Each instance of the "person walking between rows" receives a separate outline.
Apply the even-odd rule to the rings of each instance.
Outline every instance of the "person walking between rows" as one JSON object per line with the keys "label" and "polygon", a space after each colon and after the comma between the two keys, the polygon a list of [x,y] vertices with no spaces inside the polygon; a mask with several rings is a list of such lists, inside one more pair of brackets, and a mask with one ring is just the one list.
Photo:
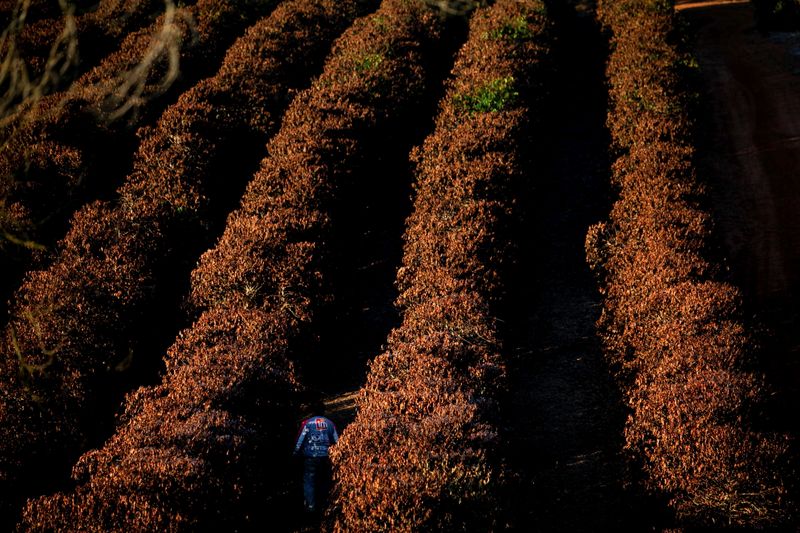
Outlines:
{"label": "person walking between rows", "polygon": [[332,421],[324,416],[324,408],[321,401],[312,406],[313,412],[318,413],[303,420],[294,450],[295,455],[301,454],[304,459],[303,486],[304,498],[304,508],[306,512],[313,513],[317,511],[320,500],[326,497],[330,478],[330,469],[329,448],[338,442],[338,434],[335,426]]}

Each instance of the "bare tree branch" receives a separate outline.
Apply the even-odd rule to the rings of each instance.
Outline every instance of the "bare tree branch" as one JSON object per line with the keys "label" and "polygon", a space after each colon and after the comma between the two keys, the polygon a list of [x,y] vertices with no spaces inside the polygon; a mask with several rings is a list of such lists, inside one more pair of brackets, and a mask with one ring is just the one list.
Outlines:
{"label": "bare tree branch", "polygon": [[75,6],[68,0],[58,0],[62,13],[63,29],[51,47],[43,73],[37,78],[31,76],[25,57],[21,55],[17,40],[25,26],[31,0],[19,0],[12,14],[10,23],[0,35],[0,86],[2,90],[0,97],[0,127],[5,127],[19,118],[55,86],[78,63],[78,47],[77,28],[75,20]]}
{"label": "bare tree branch", "polygon": [[[193,22],[185,11],[178,10],[172,0],[165,0],[166,7],[161,27],[158,33],[154,35],[151,43],[141,60],[136,66],[101,88],[107,95],[103,100],[101,112],[104,119],[110,122],[117,120],[146,102],[166,92],[179,75],[180,69],[180,53],[185,27],[193,28]],[[157,73],[162,68],[164,73]]]}
{"label": "bare tree branch", "polygon": [[422,0],[424,3],[445,15],[458,16],[465,15],[481,5],[486,3],[480,0]]}

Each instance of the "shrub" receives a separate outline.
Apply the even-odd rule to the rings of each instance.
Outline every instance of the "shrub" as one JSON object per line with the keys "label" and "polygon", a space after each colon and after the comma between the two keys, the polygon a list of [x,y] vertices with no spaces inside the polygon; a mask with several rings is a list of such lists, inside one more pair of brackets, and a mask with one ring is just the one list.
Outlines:
{"label": "shrub", "polygon": [[648,489],[668,495],[680,522],[702,528],[717,524],[751,527],[784,524],[791,509],[781,475],[788,465],[786,437],[756,430],[756,420],[768,392],[754,362],[755,343],[743,317],[741,297],[737,289],[722,279],[720,267],[709,245],[712,230],[705,189],[694,168],[692,96],[686,75],[693,61],[682,49],[672,3],[663,1],[606,0],[600,4],[599,17],[612,34],[612,51],[607,70],[610,86],[609,126],[619,157],[613,167],[612,179],[620,193],[608,221],[591,228],[587,237],[587,259],[599,274],[605,299],[599,326],[610,360],[617,369],[630,412],[625,431],[627,452],[643,465]]}
{"label": "shrub", "polygon": [[[545,68],[551,36],[549,24],[539,1],[500,0],[491,7],[475,11],[467,42],[459,52],[434,131],[412,157],[417,166],[414,209],[406,224],[403,263],[396,277],[403,323],[390,334],[386,351],[371,363],[367,382],[359,396],[357,416],[332,451],[335,481],[334,531],[485,531],[499,528],[506,476],[496,421],[500,395],[505,386],[505,369],[496,323],[496,305],[503,299],[505,274],[513,249],[509,239],[517,217],[515,199],[524,175],[522,162],[527,128]],[[486,35],[524,19],[530,39],[485,39]],[[469,112],[464,112],[464,95],[471,95]]]}
{"label": "shrub", "polygon": [[[29,23],[33,23],[45,19],[51,19],[61,16],[62,10],[59,2],[50,0],[32,0],[26,4],[27,6],[18,0],[0,0],[0,28],[6,29],[12,20],[24,12],[25,20]],[[96,0],[78,0],[71,3],[80,10],[84,10],[96,3]]]}
{"label": "shrub", "polygon": [[[111,403],[122,393],[108,383],[117,384],[133,349],[136,364],[142,366],[140,354],[169,324],[159,324],[164,313],[159,308],[173,290],[173,280],[185,278],[201,251],[208,247],[231,205],[263,153],[269,135],[276,130],[290,94],[308,84],[309,70],[320,67],[333,39],[357,15],[369,7],[369,3],[295,0],[285,3],[254,26],[229,49],[219,73],[195,86],[166,111],[154,128],[141,131],[143,139],[134,160],[134,170],[118,191],[118,200],[91,203],[78,212],[50,267],[31,273],[16,297],[14,318],[5,332],[1,377],[5,394],[0,402],[0,467],[3,499],[12,505],[11,496],[43,492],[46,480],[69,475],[63,471],[85,447],[86,434],[106,425],[93,406]],[[9,340],[13,331],[25,361],[40,364],[40,343],[57,350],[53,364],[28,384],[18,378],[19,363]]]}
{"label": "shrub", "polygon": [[[164,15],[151,25],[126,36],[119,49],[81,77],[66,94],[53,94],[43,97],[36,108],[9,137],[0,149],[0,196],[5,202],[2,233],[12,235],[16,241],[33,243],[48,248],[64,235],[69,217],[79,206],[94,198],[109,195],[129,170],[132,155],[137,145],[136,128],[157,117],[170,101],[193,83],[211,74],[233,40],[251,22],[272,9],[275,3],[250,0],[235,5],[217,0],[199,0],[196,4],[174,14],[170,23],[166,24]],[[0,258],[4,272],[25,271],[44,260],[43,254],[32,254],[30,248],[9,247]],[[164,82],[174,65],[171,53],[180,50],[182,75],[167,87]],[[19,278],[5,276],[0,285],[3,301],[19,282]],[[153,48],[153,36],[157,32],[162,40]]]}
{"label": "shrub", "polygon": [[[298,94],[288,109],[279,133],[269,142],[268,153],[216,246],[204,254],[192,275],[192,299],[203,312],[195,324],[181,334],[166,356],[166,373],[160,385],[142,388],[129,397],[116,434],[99,450],[84,455],[75,469],[76,490],[29,502],[23,526],[38,529],[58,529],[66,525],[89,530],[187,530],[246,527],[253,513],[279,512],[273,500],[288,472],[284,452],[293,435],[298,383],[293,363],[298,343],[309,337],[317,311],[330,300],[326,283],[328,240],[344,198],[339,194],[369,177],[354,170],[365,160],[380,158],[370,150],[369,138],[387,139],[410,117],[427,89],[426,65],[441,47],[441,21],[420,4],[398,0],[384,1],[376,15],[357,20],[336,43],[324,71],[311,88]],[[372,70],[370,78],[352,76],[354,59],[390,47],[394,52]],[[370,79],[391,80],[392,92],[374,93]],[[330,17],[342,10],[342,2],[322,2]],[[377,15],[389,21],[384,31],[372,22]]]}
{"label": "shrub", "polygon": [[[80,58],[80,64],[72,65],[72,69],[59,73],[61,79],[53,79],[48,91],[64,87],[66,82],[74,79],[75,75],[88,69],[110,53],[125,36],[145,25],[151,24],[158,14],[164,11],[164,0],[137,0],[125,2],[109,1],[100,2],[97,9],[82,13],[76,11],[79,6],[68,4],[70,9],[64,13],[59,12],[53,17],[30,22],[26,16],[26,22],[14,40],[14,54],[27,65],[25,74],[31,81],[38,80],[46,73],[48,61],[52,60],[51,48],[55,45],[64,31],[70,16],[74,16],[75,33],[74,39]],[[57,1],[50,1],[51,5],[59,6]],[[186,6],[192,3],[183,1],[182,5]]]}

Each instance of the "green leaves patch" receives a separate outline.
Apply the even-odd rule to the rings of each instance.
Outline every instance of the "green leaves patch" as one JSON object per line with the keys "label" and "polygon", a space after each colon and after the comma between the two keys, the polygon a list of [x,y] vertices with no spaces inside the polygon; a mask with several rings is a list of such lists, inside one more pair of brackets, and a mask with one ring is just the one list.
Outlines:
{"label": "green leaves patch", "polygon": [[501,111],[518,100],[519,94],[515,87],[515,80],[513,76],[502,77],[491,81],[469,93],[456,95],[454,98],[455,107],[460,110],[469,114]]}

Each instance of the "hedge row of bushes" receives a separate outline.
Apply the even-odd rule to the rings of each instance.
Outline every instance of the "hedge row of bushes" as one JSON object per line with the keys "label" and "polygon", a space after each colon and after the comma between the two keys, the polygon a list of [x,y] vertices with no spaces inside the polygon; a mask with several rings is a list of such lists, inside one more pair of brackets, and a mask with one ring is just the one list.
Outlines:
{"label": "hedge row of bushes", "polygon": [[[111,52],[127,35],[145,25],[149,25],[165,8],[165,0],[130,0],[123,2],[116,0],[103,0],[98,4],[96,9],[83,13],[76,11],[75,23],[77,32],[77,41],[80,64],[75,71],[84,71]],[[63,20],[58,19],[59,12],[54,17],[27,23],[18,35],[15,42],[20,58],[26,62],[29,76],[36,80],[44,72],[51,48],[64,30]],[[65,77],[68,81],[76,73],[70,70]],[[51,0],[50,4],[58,7],[58,0]],[[184,6],[194,3],[184,1],[180,3]]]}
{"label": "hedge row of bushes", "polygon": [[[98,422],[94,405],[107,403],[119,391],[102,392],[131,361],[126,357],[132,352],[135,363],[147,355],[139,353],[151,344],[146,340],[162,331],[160,307],[175,280],[185,279],[198,255],[212,244],[212,239],[258,163],[292,92],[305,86],[313,69],[319,68],[334,39],[370,2],[351,2],[347,4],[317,0],[294,0],[284,3],[248,31],[230,49],[219,72],[188,91],[167,110],[153,129],[144,130],[132,173],[118,192],[118,200],[91,203],[78,211],[51,267],[30,273],[16,297],[11,324],[4,332],[4,358],[0,367],[0,475],[3,497],[9,491],[24,494],[41,489],[43,480],[30,473],[33,467],[54,478],[67,473],[48,465],[71,464],[86,445],[86,433]],[[19,488],[30,483],[29,491]]]}
{"label": "hedge row of bushes", "polygon": [[[146,72],[137,72],[136,67],[142,63],[153,40],[153,35],[164,27],[164,15],[152,24],[127,36],[118,50],[77,80],[67,94],[57,93],[45,96],[0,148],[0,232],[30,245],[6,247],[0,259],[0,265],[5,273],[0,283],[0,296],[4,301],[20,280],[10,272],[24,272],[41,253],[32,254],[32,249],[51,245],[64,234],[69,215],[87,200],[110,194],[130,168],[130,158],[137,145],[136,128],[155,119],[169,102],[193,83],[213,73],[231,43],[250,24],[273,9],[276,1],[249,0],[234,3],[217,0],[199,0],[194,6],[178,10],[168,39],[180,53],[180,75],[168,89],[161,84],[169,69],[170,48],[166,49]],[[129,84],[131,100],[115,97],[118,83]],[[145,93],[139,97],[136,88],[141,81]],[[122,116],[114,114],[121,109],[128,109]]]}
{"label": "hedge row of bushes", "polygon": [[[27,10],[25,18],[28,23],[37,22],[43,19],[58,17],[62,12],[61,8],[57,0],[30,0]],[[15,16],[22,12],[23,0],[0,0],[0,31],[4,30]],[[79,9],[83,9],[88,8],[97,3],[97,0],[78,0],[71,2]]]}
{"label": "hedge row of bushes", "polygon": [[511,235],[518,215],[516,199],[524,185],[524,156],[529,122],[539,112],[543,74],[552,34],[545,6],[540,0],[500,0],[491,7],[479,8],[472,17],[468,41],[459,52],[433,134],[413,154],[417,177],[414,210],[407,222],[403,262],[397,276],[403,323],[389,335],[387,351],[374,360],[358,402],[358,415],[333,451],[336,531],[488,531],[502,527],[503,492],[506,476],[497,425],[499,392],[505,388],[505,371],[495,314],[506,288],[503,283],[511,256]]}
{"label": "hedge row of bushes", "polygon": [[[441,21],[419,3],[402,0],[385,0],[376,14],[357,20],[336,44],[321,76],[309,89],[298,94],[287,111],[280,132],[268,145],[269,154],[245,193],[240,208],[229,216],[225,232],[216,246],[204,254],[192,277],[192,299],[204,311],[195,324],[181,334],[168,353],[166,374],[160,385],[140,389],[128,397],[117,433],[100,449],[83,455],[74,470],[76,489],[29,503],[23,527],[37,530],[70,526],[84,530],[124,531],[230,530],[257,525],[240,523],[270,508],[270,491],[283,486],[288,470],[299,386],[293,361],[298,355],[297,346],[306,342],[316,313],[330,298],[326,280],[328,245],[343,199],[341,193],[374,176],[359,172],[364,162],[381,158],[370,149],[374,141],[389,138],[402,123],[411,119],[428,89],[425,63],[441,51]],[[363,7],[359,2],[322,1],[331,18]],[[279,527],[275,514],[263,517],[275,528]],[[285,508],[270,511],[285,514]]]}
{"label": "hedge row of bushes", "polygon": [[696,64],[683,50],[672,3],[665,0],[606,0],[600,3],[599,18],[612,34],[612,51],[607,70],[610,86],[609,128],[619,157],[614,164],[612,180],[620,193],[607,222],[592,227],[587,237],[587,259],[600,275],[605,302],[599,325],[612,363],[617,369],[630,412],[625,431],[627,449],[643,465],[648,488],[668,495],[678,518],[690,524],[729,524],[752,526],[781,522],[788,508],[781,473],[785,468],[786,439],[756,428],[755,420],[767,392],[761,375],[754,369],[754,341],[744,322],[740,292],[725,281],[710,245],[711,219],[705,204],[707,190],[695,172],[690,75]]}

